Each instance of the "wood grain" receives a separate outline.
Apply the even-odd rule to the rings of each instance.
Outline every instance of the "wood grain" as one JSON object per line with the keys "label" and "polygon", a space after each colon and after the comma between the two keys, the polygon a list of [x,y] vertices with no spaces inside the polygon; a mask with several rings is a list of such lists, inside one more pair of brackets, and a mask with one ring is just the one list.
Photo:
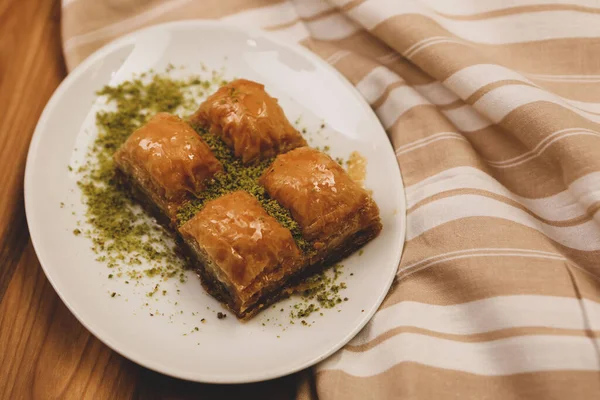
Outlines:
{"label": "wood grain", "polygon": [[[287,399],[296,397],[296,376],[256,384],[231,386],[198,384],[175,379],[150,371],[127,360],[111,350],[90,334],[70,313],[58,297],[44,275],[29,240],[23,205],[23,176],[27,150],[35,126],[45,104],[66,73],[60,46],[60,5],[58,0],[0,0],[0,153],[0,399],[226,399],[230,398],[259,399]],[[305,374],[302,392],[306,391],[307,379]]]}

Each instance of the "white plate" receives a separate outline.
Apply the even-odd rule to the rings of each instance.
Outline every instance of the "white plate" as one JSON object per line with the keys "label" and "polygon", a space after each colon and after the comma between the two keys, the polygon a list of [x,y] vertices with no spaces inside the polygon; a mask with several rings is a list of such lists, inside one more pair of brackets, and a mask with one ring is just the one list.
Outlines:
{"label": "white plate", "polygon": [[[32,241],[44,271],[61,299],[85,327],[114,350],[145,367],[176,377],[195,381],[221,383],[243,383],[274,378],[306,368],[326,358],[354,337],[374,314],[390,287],[402,252],[405,229],[405,199],[401,177],[394,153],[384,130],[369,106],[352,86],[334,69],[306,49],[277,40],[262,32],[245,30],[215,22],[189,21],[160,25],[136,32],[102,48],[74,70],[57,89],[41,116],[30,145],[25,176],[25,204]],[[165,317],[151,316],[140,307],[145,291],[117,280],[109,280],[107,266],[96,261],[88,239],[72,233],[85,210],[74,172],[68,172],[67,165],[80,158],[96,133],[94,118],[95,91],[107,84],[115,84],[150,69],[163,70],[169,63],[186,66],[186,71],[199,72],[201,63],[215,69],[225,67],[226,76],[244,77],[264,83],[271,94],[277,97],[291,121],[302,115],[303,125],[314,131],[324,119],[328,127],[314,138],[313,145],[330,145],[334,156],[347,156],[356,149],[368,160],[366,184],[380,208],[384,227],[380,236],[365,247],[363,256],[356,254],[344,261],[347,287],[343,294],[350,299],[339,307],[306,318],[313,326],[289,325],[288,309],[294,300],[288,300],[243,324],[232,317],[219,321],[207,307],[221,311],[221,306],[206,294],[193,274],[184,285],[168,281],[160,287],[174,293],[178,285],[181,292],[177,297],[155,303]],[[122,295],[113,299],[107,294],[115,290]],[[165,316],[180,312],[172,321]],[[207,323],[199,324],[200,317],[207,318]],[[198,331],[184,336],[197,325]],[[61,201],[68,206],[59,208]]]}

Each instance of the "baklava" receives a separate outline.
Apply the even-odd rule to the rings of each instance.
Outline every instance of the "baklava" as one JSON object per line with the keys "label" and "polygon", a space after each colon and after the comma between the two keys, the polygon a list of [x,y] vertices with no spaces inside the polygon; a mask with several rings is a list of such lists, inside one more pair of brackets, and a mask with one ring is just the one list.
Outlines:
{"label": "baklava", "polygon": [[236,157],[241,158],[244,163],[250,163],[254,161],[273,157],[297,147],[305,146],[306,142],[299,132],[290,124],[277,100],[269,95],[262,84],[243,79],[237,79],[222,87],[204,101],[194,115],[190,118],[191,123],[205,127],[212,133],[222,138],[225,143],[232,149]]}
{"label": "baklava", "polygon": [[268,215],[256,198],[244,191],[237,191],[208,202],[195,216],[178,229],[185,242],[189,245],[199,263],[198,272],[206,289],[215,297],[226,304],[241,319],[253,314],[263,306],[272,302],[279,293],[276,289],[283,287],[289,277],[295,274],[304,264],[301,254],[289,230],[285,228],[274,218]]}
{"label": "baklava", "polygon": [[191,126],[176,116],[160,112],[132,134],[113,156],[117,169],[126,176],[133,189],[150,203],[172,221],[179,206],[191,198],[193,194],[203,190],[206,182],[223,169],[222,165],[215,157],[207,145]]}
{"label": "baklava", "polygon": [[[276,100],[267,94],[261,84],[245,80],[236,80],[221,88],[204,102],[190,120],[190,125],[177,117],[161,113],[133,133],[114,155],[115,164],[129,186],[169,220],[168,225],[177,236],[207,291],[230,308],[239,319],[248,319],[262,309],[292,292],[305,276],[322,269],[353,252],[378,235],[382,227],[377,206],[365,189],[351,179],[344,169],[324,153],[306,146],[304,139],[290,124]],[[237,180],[244,181],[246,186],[236,185]],[[229,182],[231,188],[219,182]],[[248,178],[252,183],[248,189]]]}
{"label": "baklava", "polygon": [[261,177],[259,183],[264,186],[268,194],[291,212],[292,216],[302,229],[304,238],[312,242],[316,252],[309,263],[316,263],[332,261],[346,256],[379,234],[382,228],[378,207],[366,190],[351,179],[344,169],[327,155],[311,147],[301,147],[284,154],[279,155]]}

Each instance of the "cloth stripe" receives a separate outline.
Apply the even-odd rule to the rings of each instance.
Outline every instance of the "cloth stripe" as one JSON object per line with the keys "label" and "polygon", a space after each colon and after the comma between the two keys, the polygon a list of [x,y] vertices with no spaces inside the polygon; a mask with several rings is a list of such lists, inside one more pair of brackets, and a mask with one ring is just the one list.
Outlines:
{"label": "cloth stripe", "polygon": [[[363,26],[370,30],[391,16],[410,14],[422,15],[432,19],[449,32],[458,38],[477,43],[496,44],[517,43],[531,41],[538,41],[559,38],[584,38],[600,36],[600,29],[597,25],[600,21],[600,15],[583,12],[566,10],[554,11],[547,11],[532,13],[526,12],[512,15],[472,21],[467,20],[457,21],[432,13],[418,1],[412,0],[397,2],[389,0],[367,0],[351,10],[349,14]],[[384,14],[375,11],[383,8],[387,11]],[[529,28],[536,25],[536,29]]]}
{"label": "cloth stripe", "polygon": [[[442,306],[406,301],[384,309],[373,318],[369,327],[351,341],[352,346],[366,344],[392,329],[400,327],[415,327],[441,333],[460,335],[467,335],[519,327],[545,327],[584,330],[600,330],[600,304],[587,300],[568,298],[544,296],[520,295],[522,296],[502,296],[449,306]],[[589,321],[580,311],[585,307]]]}
{"label": "cloth stripe", "polygon": [[479,0],[476,2],[465,0],[457,0],[450,3],[444,0],[424,0],[423,3],[437,12],[443,14],[454,16],[459,16],[484,14],[488,15],[493,12],[517,9],[520,13],[523,7],[541,6],[557,7],[563,5],[583,7],[587,8],[591,10],[600,11],[598,4],[595,0],[561,0],[559,5],[557,2],[549,0],[509,0],[500,2],[492,0]]}
{"label": "cloth stripe", "polygon": [[[448,369],[440,369],[416,363],[407,362],[398,364],[381,374],[369,377],[361,377],[351,376],[339,370],[330,370],[318,372],[316,383],[319,398],[340,398],[379,399],[392,398],[411,399],[472,399],[483,398],[491,400],[503,400],[512,398],[543,399],[588,399],[590,394],[600,392],[600,384],[597,371],[550,371],[518,374],[507,376],[484,376]],[[393,393],[393,397],[388,394]]]}
{"label": "cloth stripe", "polygon": [[[382,373],[400,362],[414,362],[439,368],[449,369],[481,375],[493,376],[555,370],[569,370],[600,371],[598,360],[597,348],[600,344],[600,340],[584,337],[539,335],[514,337],[486,342],[460,342],[411,333],[403,333],[383,342],[378,346],[363,352],[340,351],[320,365],[319,369],[324,370],[338,369],[355,376],[366,377]],[[497,356],[492,359],[487,355],[493,353]]]}

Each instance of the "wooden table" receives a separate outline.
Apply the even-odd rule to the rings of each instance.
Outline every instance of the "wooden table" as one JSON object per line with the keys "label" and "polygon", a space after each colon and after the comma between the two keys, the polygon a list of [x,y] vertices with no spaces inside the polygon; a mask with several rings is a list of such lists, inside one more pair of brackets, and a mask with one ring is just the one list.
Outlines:
{"label": "wooden table", "polygon": [[175,379],[150,371],[131,362],[111,350],[90,334],[70,313],[58,297],[43,273],[31,244],[25,218],[23,198],[23,177],[27,151],[34,128],[46,102],[66,74],[60,43],[60,0],[0,0],[0,280],[0,399],[52,399],[56,398],[91,399],[136,398],[144,399],[165,398],[173,399],[242,398],[278,399],[295,398],[296,378],[288,377],[256,384],[231,386],[198,384]]}

